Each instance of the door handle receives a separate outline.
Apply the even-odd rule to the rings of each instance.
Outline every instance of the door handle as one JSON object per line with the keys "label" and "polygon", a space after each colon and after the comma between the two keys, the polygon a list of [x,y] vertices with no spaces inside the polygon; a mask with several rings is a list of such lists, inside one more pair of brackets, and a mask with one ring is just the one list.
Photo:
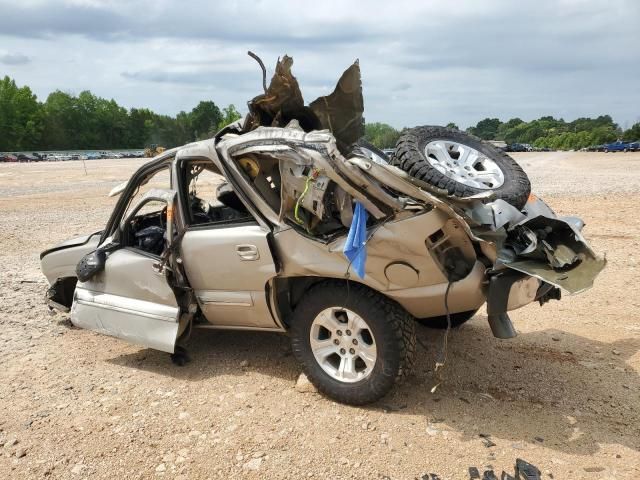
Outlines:
{"label": "door handle", "polygon": [[236,245],[236,251],[241,260],[246,261],[254,261],[260,259],[258,248],[254,245],[247,244],[243,245]]}

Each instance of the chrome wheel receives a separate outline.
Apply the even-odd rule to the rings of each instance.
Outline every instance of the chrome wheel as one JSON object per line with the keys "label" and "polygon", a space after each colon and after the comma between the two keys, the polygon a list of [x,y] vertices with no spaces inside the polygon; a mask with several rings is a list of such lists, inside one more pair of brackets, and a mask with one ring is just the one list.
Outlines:
{"label": "chrome wheel", "polygon": [[504,175],[497,163],[480,152],[466,145],[457,142],[445,140],[436,140],[428,143],[425,147],[425,156],[431,165],[444,175],[464,185],[480,189],[493,189],[501,187],[504,183]]}
{"label": "chrome wheel", "polygon": [[335,380],[347,383],[353,383],[367,378],[371,373],[376,363],[377,351],[375,340],[367,323],[358,315],[350,310],[338,307],[332,307],[321,311],[313,321],[310,331],[310,346],[315,359],[324,371]]}

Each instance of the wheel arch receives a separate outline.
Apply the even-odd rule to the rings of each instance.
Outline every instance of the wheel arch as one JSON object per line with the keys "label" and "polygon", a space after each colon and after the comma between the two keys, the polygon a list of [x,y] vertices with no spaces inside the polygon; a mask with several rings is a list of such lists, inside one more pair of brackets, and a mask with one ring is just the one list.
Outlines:
{"label": "wheel arch", "polygon": [[275,308],[274,312],[278,317],[283,326],[288,330],[290,326],[291,317],[295,309],[305,293],[318,284],[324,282],[344,285],[345,289],[356,284],[360,288],[364,288],[379,295],[396,304],[410,315],[410,312],[395,299],[355,279],[342,277],[316,276],[294,276],[292,277],[275,277],[272,281],[272,303]]}

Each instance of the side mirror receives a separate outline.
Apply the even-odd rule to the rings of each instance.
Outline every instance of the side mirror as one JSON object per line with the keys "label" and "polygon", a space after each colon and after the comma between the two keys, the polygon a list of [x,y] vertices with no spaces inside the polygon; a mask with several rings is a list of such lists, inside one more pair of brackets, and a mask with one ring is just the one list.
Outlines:
{"label": "side mirror", "polygon": [[79,281],[83,282],[87,281],[104,269],[106,261],[106,252],[102,250],[98,249],[85,255],[76,266],[76,273]]}

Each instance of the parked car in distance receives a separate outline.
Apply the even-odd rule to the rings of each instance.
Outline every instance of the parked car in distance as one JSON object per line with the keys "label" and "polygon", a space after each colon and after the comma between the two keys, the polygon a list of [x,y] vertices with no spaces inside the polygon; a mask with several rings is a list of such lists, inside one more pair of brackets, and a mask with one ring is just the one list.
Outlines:
{"label": "parked car in distance", "polygon": [[0,161],[3,162],[16,162],[19,160],[18,159],[15,155],[9,154],[1,154],[0,157]]}
{"label": "parked car in distance", "polygon": [[631,150],[630,146],[630,142],[626,142],[619,140],[615,142],[609,143],[603,145],[603,150],[605,153],[612,152],[627,152]]}
{"label": "parked car in distance", "polygon": [[507,144],[506,151],[511,152],[529,152],[533,150],[530,144],[513,143],[508,145]]}
{"label": "parked car in distance", "polygon": [[38,161],[40,160],[36,157],[32,155],[26,154],[22,154],[22,153],[17,155],[17,158],[19,162],[33,162]]}
{"label": "parked car in distance", "polygon": [[628,150],[631,151],[640,151],[640,140],[637,141],[628,143]]}

